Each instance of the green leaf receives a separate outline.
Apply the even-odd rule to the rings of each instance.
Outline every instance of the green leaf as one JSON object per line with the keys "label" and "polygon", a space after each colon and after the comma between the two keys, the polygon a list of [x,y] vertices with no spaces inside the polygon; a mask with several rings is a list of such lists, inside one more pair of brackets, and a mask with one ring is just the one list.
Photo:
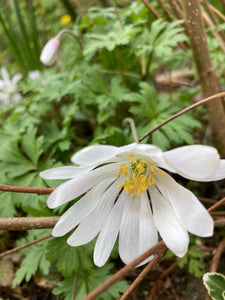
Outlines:
{"label": "green leaf", "polygon": [[183,33],[180,33],[184,30],[180,27],[177,26],[184,22],[182,20],[176,21],[168,23],[169,22],[162,22],[162,20],[155,20],[151,25],[150,29],[145,28],[139,37],[135,39],[134,46],[135,55],[140,56],[144,55],[149,56],[153,51],[155,56],[162,58],[162,62],[165,62],[165,59],[173,53],[173,47],[177,45],[178,42],[182,42],[188,39]]}
{"label": "green leaf", "polygon": [[28,173],[28,172],[36,169],[36,168],[31,161],[30,161],[21,153],[16,140],[10,140],[9,142],[3,145],[0,154],[0,160],[2,160],[2,171],[6,173],[10,177],[15,177]]}
{"label": "green leaf", "polygon": [[224,300],[225,298],[225,276],[222,274],[214,272],[208,272],[203,275],[203,282],[208,291],[209,295],[211,296],[213,300]]}
{"label": "green leaf", "polygon": [[67,236],[52,239],[48,241],[47,250],[47,259],[51,261],[51,262],[55,262],[58,270],[61,271],[64,277],[69,277],[73,275],[71,274],[77,273],[84,269],[89,269],[92,265],[92,260],[91,258],[92,254],[92,250],[89,245],[82,246],[78,247],[72,247],[68,245],[66,241],[69,235],[65,235]]}
{"label": "green leaf", "polygon": [[183,257],[178,259],[179,261],[178,265],[182,268],[184,265],[188,264],[188,270],[190,274],[192,274],[198,278],[200,278],[202,275],[202,271],[203,273],[204,266],[203,262],[199,261],[201,260],[199,259],[204,257],[204,253],[202,251],[198,250],[196,245],[191,245],[193,246],[190,246],[187,254]]}
{"label": "green leaf", "polygon": [[28,282],[38,269],[39,268],[44,275],[47,275],[49,272],[51,264],[50,263],[46,258],[45,254],[46,250],[45,249],[45,245],[46,241],[43,241],[43,242],[30,246],[28,251],[26,251],[26,255],[21,264],[20,267],[15,274],[15,275],[12,286],[14,288],[21,283],[24,279]]}
{"label": "green leaf", "polygon": [[35,199],[36,203],[35,207],[30,203],[25,206],[24,204],[23,206],[23,210],[28,213],[35,217],[42,217],[46,216],[46,217],[50,216],[54,216],[54,214],[46,205],[46,201],[47,195],[44,200],[45,201],[43,201],[39,199]]}
{"label": "green leaf", "polygon": [[[109,264],[101,268],[95,267],[91,269],[81,273],[77,274],[78,281],[76,291],[76,299],[81,300],[89,293],[93,290],[99,285],[104,282],[111,277],[110,272],[113,265]],[[112,286],[105,292],[95,299],[102,300],[106,299],[108,300],[112,300],[120,297],[122,292],[123,293],[126,291],[129,285],[125,280],[121,280],[116,283]],[[57,287],[53,289],[53,294],[58,295],[62,293],[66,300],[72,299],[74,284],[74,276],[69,277],[65,279],[59,283]]]}
{"label": "green leaf", "polygon": [[[140,136],[144,134],[152,129],[179,111],[182,107],[178,101],[171,103],[172,102],[168,95],[166,94],[157,95],[157,92],[154,87],[150,85],[145,82],[139,82],[140,89],[140,93],[130,93],[125,96],[125,100],[128,101],[137,102],[139,105],[132,105],[129,111],[134,114],[140,118],[141,127],[140,124],[137,128],[138,135]],[[190,144],[194,143],[193,138],[191,133],[193,129],[201,127],[201,124],[197,121],[192,118],[191,115],[183,115],[165,125],[153,133],[147,140],[165,150],[174,145],[178,145],[184,142]]]}
{"label": "green leaf", "polygon": [[202,273],[204,268],[204,264],[200,261],[196,259],[192,258],[190,258],[188,265],[188,270],[191,274],[196,275],[194,276],[198,278],[202,277]]}
{"label": "green leaf", "polygon": [[102,26],[100,27],[95,27],[95,32],[90,33],[86,35],[86,41],[85,45],[84,54],[85,56],[90,58],[94,55],[96,51],[100,49],[105,48],[109,51],[115,50],[116,46],[123,45],[127,45],[135,34],[140,31],[140,28],[136,27],[136,24],[125,24],[122,29],[120,22],[116,20],[116,22],[107,27],[102,28]]}
{"label": "green leaf", "polygon": [[37,128],[35,128],[32,126],[30,126],[27,130],[27,131],[23,136],[21,142],[22,147],[26,154],[28,156],[35,166],[37,166],[38,160],[40,156],[43,152],[43,147],[42,149],[43,141],[43,136],[36,138]]}
{"label": "green leaf", "polygon": [[[16,210],[12,195],[14,193],[6,192],[0,192],[0,217],[14,217],[17,211]],[[9,185],[7,178],[3,172],[0,172],[0,180],[1,184],[8,185]],[[1,164],[0,162],[0,169],[2,169]]]}

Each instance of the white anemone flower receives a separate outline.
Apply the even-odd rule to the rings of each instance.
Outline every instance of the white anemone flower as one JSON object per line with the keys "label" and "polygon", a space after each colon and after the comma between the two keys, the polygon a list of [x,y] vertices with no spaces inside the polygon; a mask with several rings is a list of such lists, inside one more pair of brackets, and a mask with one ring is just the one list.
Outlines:
{"label": "white anemone flower", "polygon": [[[52,233],[57,238],[75,229],[67,241],[70,246],[78,246],[88,243],[98,235],[94,251],[94,263],[98,266],[102,266],[106,263],[118,236],[119,244],[119,254],[124,263],[127,264],[153,246],[158,242],[158,231],[168,248],[174,252],[177,256],[182,257],[187,252],[189,241],[188,232],[201,237],[208,237],[213,235],[213,219],[193,193],[176,182],[165,170],[178,174],[190,180],[205,181],[213,181],[225,178],[225,160],[220,160],[217,150],[209,146],[195,145],[185,146],[164,152],[159,148],[153,145],[135,143],[121,147],[105,145],[97,145],[89,146],[76,153],[72,158],[73,162],[80,166],[67,166],[50,169],[40,173],[41,177],[45,179],[70,179],[59,186],[52,192],[47,201],[49,208],[55,208],[80,196],[83,196],[63,214],[55,226]],[[143,264],[151,260],[152,256],[145,260]]]}
{"label": "white anemone flower", "polygon": [[22,96],[21,95],[18,91],[17,82],[22,79],[22,74],[18,73],[14,74],[10,80],[10,78],[9,74],[6,68],[2,67],[1,69],[1,73],[2,79],[0,79],[0,102],[4,102],[6,104],[12,104],[20,102],[22,100]]}

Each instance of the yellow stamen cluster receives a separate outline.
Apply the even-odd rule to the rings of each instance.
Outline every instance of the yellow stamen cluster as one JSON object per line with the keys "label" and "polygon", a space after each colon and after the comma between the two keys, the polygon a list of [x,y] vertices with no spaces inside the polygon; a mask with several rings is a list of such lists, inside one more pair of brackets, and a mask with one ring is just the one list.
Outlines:
{"label": "yellow stamen cluster", "polygon": [[[142,158],[138,157],[134,158],[132,153],[127,156],[129,160],[127,164],[122,164],[119,169],[118,176],[120,178],[123,172],[124,178],[124,188],[125,192],[129,193],[132,192],[131,197],[135,195],[135,193],[138,197],[142,192],[147,190],[149,185],[150,186],[155,183],[155,175],[159,175],[163,176],[164,174],[160,172],[158,168],[147,158]],[[118,188],[121,188],[123,185],[119,185]]]}

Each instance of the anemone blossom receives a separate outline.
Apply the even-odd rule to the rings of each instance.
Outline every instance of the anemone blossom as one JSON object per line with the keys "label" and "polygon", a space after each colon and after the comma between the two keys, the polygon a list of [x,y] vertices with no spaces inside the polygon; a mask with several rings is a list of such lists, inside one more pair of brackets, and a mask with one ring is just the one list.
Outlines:
{"label": "anemone blossom", "polygon": [[5,67],[2,67],[1,70],[1,75],[2,79],[0,79],[0,102],[4,102],[6,104],[12,104],[17,103],[22,100],[22,96],[21,95],[18,91],[17,82],[22,79],[22,74],[18,73],[14,74],[11,79],[7,70]]}
{"label": "anemone blossom", "polygon": [[[72,158],[73,162],[80,166],[68,166],[50,169],[40,173],[41,177],[45,179],[70,179],[56,188],[49,197],[47,201],[49,208],[55,208],[78,197],[84,195],[63,214],[55,226],[52,233],[56,237],[62,236],[74,229],[67,241],[70,246],[78,246],[88,243],[98,235],[94,251],[94,263],[98,266],[103,266],[109,257],[117,238],[119,242],[119,254],[123,262],[127,264],[153,246],[158,242],[158,232],[168,248],[181,258],[187,252],[189,241],[188,232],[201,237],[208,237],[213,235],[213,221],[210,215],[193,193],[176,182],[166,171],[179,174],[185,178],[198,181],[215,181],[225,178],[225,160],[220,160],[217,150],[209,146],[195,145],[185,146],[164,152],[159,148],[153,145],[135,143],[121,147],[105,145],[99,145],[89,146],[76,153]],[[152,256],[145,260],[142,264],[151,260]]]}

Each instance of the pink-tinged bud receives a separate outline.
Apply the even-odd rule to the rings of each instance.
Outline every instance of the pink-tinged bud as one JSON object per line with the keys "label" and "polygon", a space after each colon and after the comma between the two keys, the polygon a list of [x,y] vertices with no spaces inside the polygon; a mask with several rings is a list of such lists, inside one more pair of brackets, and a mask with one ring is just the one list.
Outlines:
{"label": "pink-tinged bud", "polygon": [[40,59],[40,60],[43,64],[47,66],[51,66],[56,60],[58,52],[60,46],[60,42],[58,38],[54,37],[55,38],[50,39],[44,47],[41,54]]}

